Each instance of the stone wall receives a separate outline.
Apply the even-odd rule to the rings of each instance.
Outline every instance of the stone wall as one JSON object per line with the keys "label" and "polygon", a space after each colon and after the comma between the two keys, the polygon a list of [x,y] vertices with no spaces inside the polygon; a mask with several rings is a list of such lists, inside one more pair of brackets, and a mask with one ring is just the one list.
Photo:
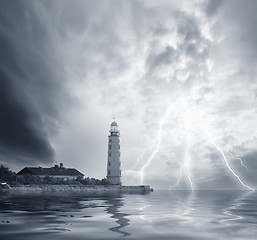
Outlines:
{"label": "stone wall", "polygon": [[13,187],[8,191],[15,192],[40,192],[44,191],[51,192],[66,192],[64,191],[73,192],[111,192],[130,193],[143,193],[153,191],[153,189],[149,188],[151,187],[146,185],[138,186],[104,186],[94,185],[90,186],[80,185],[25,185],[21,186],[17,186]]}

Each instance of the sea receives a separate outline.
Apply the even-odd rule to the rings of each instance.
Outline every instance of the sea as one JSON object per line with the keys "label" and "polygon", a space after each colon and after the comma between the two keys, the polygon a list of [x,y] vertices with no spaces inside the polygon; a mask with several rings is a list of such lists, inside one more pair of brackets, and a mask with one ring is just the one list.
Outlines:
{"label": "sea", "polygon": [[145,194],[116,194],[112,193],[104,194],[77,194],[59,193],[21,194],[1,193],[0,200],[0,240],[6,240],[56,240],[115,239],[173,239],[177,240],[208,239],[248,239],[257,239],[257,191],[156,191]]}

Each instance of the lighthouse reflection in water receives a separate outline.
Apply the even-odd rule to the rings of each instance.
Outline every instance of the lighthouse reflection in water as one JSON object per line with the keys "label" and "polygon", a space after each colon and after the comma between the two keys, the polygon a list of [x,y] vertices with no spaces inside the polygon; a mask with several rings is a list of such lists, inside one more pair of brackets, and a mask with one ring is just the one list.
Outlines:
{"label": "lighthouse reflection in water", "polygon": [[35,194],[31,195],[18,195],[4,194],[0,196],[0,239],[30,240],[35,239],[39,240],[52,239],[117,239],[121,238],[134,239],[256,239],[257,231],[257,193],[244,191],[156,191],[144,195],[122,194],[114,195],[82,196],[52,195],[43,196]]}

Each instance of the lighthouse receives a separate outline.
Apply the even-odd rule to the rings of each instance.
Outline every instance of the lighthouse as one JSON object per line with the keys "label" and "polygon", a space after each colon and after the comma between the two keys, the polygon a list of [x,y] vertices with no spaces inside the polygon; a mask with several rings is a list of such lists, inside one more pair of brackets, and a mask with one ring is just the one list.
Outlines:
{"label": "lighthouse", "polygon": [[110,130],[110,134],[108,137],[108,150],[107,169],[107,180],[109,184],[116,185],[121,185],[121,175],[120,148],[120,134],[118,129],[118,125],[116,121],[115,121],[111,123]]}

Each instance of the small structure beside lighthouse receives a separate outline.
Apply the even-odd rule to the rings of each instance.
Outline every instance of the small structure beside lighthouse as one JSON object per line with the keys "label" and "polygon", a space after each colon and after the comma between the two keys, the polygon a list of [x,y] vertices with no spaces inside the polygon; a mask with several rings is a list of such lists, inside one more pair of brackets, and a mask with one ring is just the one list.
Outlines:
{"label": "small structure beside lighthouse", "polygon": [[121,171],[120,152],[120,134],[118,129],[118,125],[116,121],[111,122],[110,130],[110,134],[108,137],[108,149],[107,168],[107,181],[112,185],[121,185]]}

